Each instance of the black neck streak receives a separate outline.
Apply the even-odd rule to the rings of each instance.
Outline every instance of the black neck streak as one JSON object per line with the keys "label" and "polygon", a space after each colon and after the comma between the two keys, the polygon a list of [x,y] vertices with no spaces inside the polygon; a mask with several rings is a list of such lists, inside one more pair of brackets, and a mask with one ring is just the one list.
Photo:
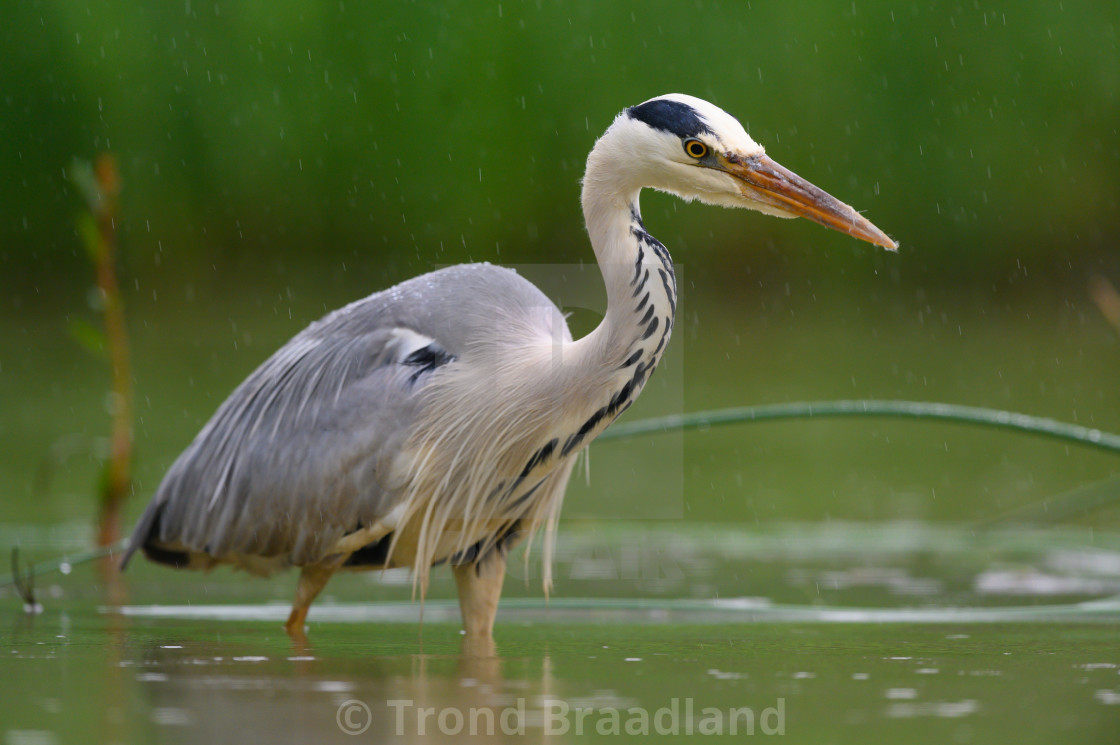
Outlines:
{"label": "black neck streak", "polygon": [[560,451],[561,457],[568,455],[604,428],[630,406],[656,367],[670,335],[675,316],[677,286],[672,260],[665,246],[646,231],[638,208],[636,204],[630,206],[631,222],[629,232],[635,246],[634,272],[629,284],[633,289],[629,296],[630,306],[618,318],[625,318],[628,313],[630,321],[622,321],[630,330],[631,337],[624,351],[624,360],[617,368],[618,387],[612,392],[608,401],[591,415],[576,432],[567,437]]}

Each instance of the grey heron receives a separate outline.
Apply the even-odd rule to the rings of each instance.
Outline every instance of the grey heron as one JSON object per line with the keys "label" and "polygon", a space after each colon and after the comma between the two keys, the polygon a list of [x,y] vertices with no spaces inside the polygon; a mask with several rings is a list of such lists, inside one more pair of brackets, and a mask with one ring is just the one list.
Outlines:
{"label": "grey heron", "polygon": [[156,563],[200,569],[227,563],[259,575],[298,565],[302,569],[286,630],[301,638],[309,606],[335,571],[412,567],[415,588],[424,596],[433,564],[452,564],[466,635],[490,639],[510,545],[543,529],[543,581],[549,591],[553,533],[576,455],[633,403],[660,360],[673,327],[677,293],[672,259],[664,246],[646,231],[639,209],[640,190],[650,188],[717,205],[749,208],[780,217],[800,216],[893,251],[897,244],[853,209],[771,160],[736,119],[711,103],[674,93],[623,110],[591,149],[582,184],[582,205],[587,231],[607,289],[608,307],[601,323],[585,337],[574,341],[559,310],[538,288],[511,270],[485,264],[458,265],[419,276],[332,312],[291,339],[239,385],[170,468],[132,534],[124,562],[138,549]]}

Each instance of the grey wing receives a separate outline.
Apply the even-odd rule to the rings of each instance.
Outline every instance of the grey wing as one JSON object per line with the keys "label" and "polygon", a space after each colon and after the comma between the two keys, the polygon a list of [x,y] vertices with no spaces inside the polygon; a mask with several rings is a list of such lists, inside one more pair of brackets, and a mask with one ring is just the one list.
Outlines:
{"label": "grey wing", "polygon": [[387,481],[387,469],[409,434],[417,406],[414,390],[441,366],[455,359],[441,344],[399,323],[390,297],[382,293],[342,309],[306,329],[268,359],[238,387],[169,470],[133,534],[125,560],[141,546],[158,562],[186,565],[187,553],[202,553],[218,561],[244,556],[277,558],[282,565],[315,563],[342,536],[376,521],[393,508],[399,489]]}

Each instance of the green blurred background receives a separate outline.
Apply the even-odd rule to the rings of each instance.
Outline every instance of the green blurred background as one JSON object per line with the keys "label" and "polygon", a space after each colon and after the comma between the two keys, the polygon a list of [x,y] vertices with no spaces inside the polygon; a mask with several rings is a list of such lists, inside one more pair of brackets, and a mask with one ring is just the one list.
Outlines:
{"label": "green blurred background", "polygon": [[[90,521],[100,439],[108,430],[106,365],[69,338],[68,322],[98,319],[90,300],[90,271],[74,226],[82,203],[66,176],[74,161],[110,150],[122,168],[121,273],[132,335],[137,395],[137,492],[129,515],[140,511],[167,466],[236,383],[287,338],[327,310],[440,264],[474,259],[521,265],[576,265],[591,261],[577,198],[586,152],[619,109],[673,90],[707,98],[739,117],[775,159],[859,209],[902,244],[894,256],[816,226],[644,196],[645,221],[681,264],[684,298],[672,353],[629,419],[670,411],[813,398],[910,398],[996,406],[1120,431],[1120,347],[1087,290],[1094,276],[1120,283],[1120,56],[1115,3],[853,2],[462,2],[458,3],[14,1],[6,4],[0,41],[0,523],[55,525]],[[567,516],[663,516],[707,520],[975,520],[1028,504],[1116,472],[1115,458],[1028,438],[949,426],[879,421],[793,423],[597,446],[591,486],[576,478]],[[577,333],[595,323],[595,313],[571,305]]]}

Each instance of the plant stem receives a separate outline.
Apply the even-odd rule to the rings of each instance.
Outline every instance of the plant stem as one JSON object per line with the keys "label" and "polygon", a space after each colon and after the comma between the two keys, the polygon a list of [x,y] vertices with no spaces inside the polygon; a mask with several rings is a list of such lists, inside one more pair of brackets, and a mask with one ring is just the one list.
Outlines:
{"label": "plant stem", "polygon": [[1054,438],[1116,453],[1120,452],[1120,435],[1046,418],[987,408],[931,402],[886,400],[838,400],[834,401],[798,402],[731,408],[646,419],[614,425],[598,437],[597,442],[640,435],[694,429],[705,429],[719,425],[759,422],[773,420],[830,417],[885,417],[941,420],[961,424],[987,426]]}
{"label": "plant stem", "polygon": [[96,253],[96,278],[103,302],[103,315],[111,374],[112,425],[109,451],[100,498],[97,541],[99,546],[108,546],[117,542],[121,533],[121,510],[131,488],[131,463],[133,440],[132,421],[133,395],[129,348],[122,298],[116,273],[117,255],[117,235],[116,222],[120,181],[115,159],[111,155],[101,154],[95,163],[94,172],[101,198],[92,206],[98,229],[99,249]]}

